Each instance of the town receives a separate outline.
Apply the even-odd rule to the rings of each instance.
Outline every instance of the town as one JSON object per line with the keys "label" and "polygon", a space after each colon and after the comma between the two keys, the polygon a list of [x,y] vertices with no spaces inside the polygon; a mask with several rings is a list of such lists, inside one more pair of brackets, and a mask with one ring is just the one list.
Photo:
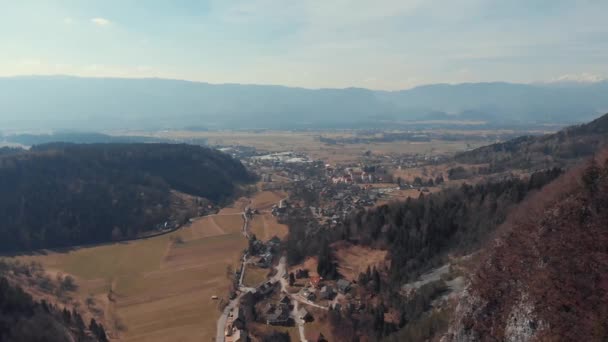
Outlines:
{"label": "town", "polygon": [[[289,194],[288,198],[281,199],[271,207],[270,212],[280,222],[289,225],[290,219],[309,218],[309,230],[330,229],[341,224],[353,212],[377,206],[395,199],[394,195],[418,196],[439,189],[444,183],[443,175],[416,176],[409,180],[394,175],[395,171],[435,164],[443,161],[442,155],[423,155],[377,156],[368,151],[361,154],[361,163],[333,164],[313,159],[301,152],[291,152],[259,153],[254,148],[243,146],[225,146],[220,149],[238,158],[259,176],[261,190],[281,190]],[[306,326],[315,326],[314,322],[319,319],[326,320],[329,312],[333,310],[357,311],[362,308],[362,301],[356,290],[357,283],[343,278],[330,280],[319,276],[314,266],[299,265],[289,266],[284,251],[284,241],[275,236],[266,241],[259,239],[248,231],[250,221],[261,212],[255,207],[247,207],[243,213],[244,223],[243,231],[249,242],[243,256],[241,267],[233,275],[233,284],[230,295],[218,324],[218,336],[216,340],[229,342],[246,341],[252,330],[269,331],[261,326],[297,328],[299,340],[325,341],[324,334]],[[254,286],[243,284],[244,273],[253,268],[267,270],[267,278]]]}

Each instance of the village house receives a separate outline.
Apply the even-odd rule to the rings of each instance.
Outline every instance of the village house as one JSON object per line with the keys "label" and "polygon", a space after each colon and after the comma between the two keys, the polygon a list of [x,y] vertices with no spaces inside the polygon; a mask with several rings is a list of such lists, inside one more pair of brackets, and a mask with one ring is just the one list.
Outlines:
{"label": "village house", "polygon": [[347,293],[350,289],[351,287],[351,283],[348,281],[344,279],[339,279],[336,284],[338,292],[342,293],[343,294]]}
{"label": "village house", "polygon": [[311,314],[303,307],[299,309],[297,313],[299,319],[304,322],[308,322],[312,320],[312,318]]}
{"label": "village house", "polygon": [[272,292],[274,288],[274,284],[273,284],[269,281],[259,286],[256,290],[256,294],[260,295],[261,296],[265,296]]}
{"label": "village house", "polygon": [[324,286],[323,286],[319,292],[319,297],[320,299],[329,300],[333,299],[333,298],[335,294],[333,290],[330,286],[326,285]]}
{"label": "village house", "polygon": [[309,271],[306,269],[297,269],[295,273],[295,278],[297,279],[308,278],[309,276]]}
{"label": "village house", "polygon": [[300,291],[300,295],[304,298],[310,301],[313,301],[316,297],[314,288],[304,288]]}
{"label": "village house", "polygon": [[266,310],[265,317],[267,325],[287,325],[290,320],[289,316],[290,310],[288,306],[284,304],[275,305],[270,303]]}
{"label": "village house", "polygon": [[244,342],[248,341],[248,335],[246,331],[241,329],[233,329],[235,330],[231,331],[229,335],[227,335],[225,341],[228,342]]}

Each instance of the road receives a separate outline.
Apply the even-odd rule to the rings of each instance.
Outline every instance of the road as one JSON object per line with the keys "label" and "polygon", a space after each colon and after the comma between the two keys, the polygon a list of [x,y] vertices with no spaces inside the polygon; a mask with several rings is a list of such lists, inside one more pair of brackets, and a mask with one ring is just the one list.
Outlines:
{"label": "road", "polygon": [[243,294],[239,294],[235,299],[231,300],[225,308],[218,320],[217,327],[217,335],[215,341],[218,342],[225,342],[225,329],[228,317],[230,313],[237,305],[240,298]]}
{"label": "road", "polygon": [[[224,309],[217,322],[216,342],[225,342],[225,333],[227,321],[229,315],[232,310],[237,307],[240,299],[245,293],[254,291],[255,289],[243,286],[243,279],[248,261],[247,254],[243,254],[241,272],[238,285],[238,289],[240,293],[237,297],[229,301],[228,305]],[[242,214],[244,222],[242,229],[243,234],[248,240],[249,236],[249,220],[244,211]]]}
{"label": "road", "polygon": [[294,321],[298,328],[299,333],[300,337],[300,341],[306,342],[304,322],[298,317],[299,303],[295,295],[290,294],[287,290],[288,280],[284,276],[287,272],[286,261],[286,257],[282,256],[279,261],[275,268],[277,272],[272,279],[273,282],[280,281],[281,288],[281,292],[287,295],[292,300],[293,304],[293,308],[291,314]]}
{"label": "road", "polygon": [[[276,271],[274,276],[270,278],[270,282],[274,283],[279,282],[281,286],[281,291],[289,296],[294,301],[294,307],[292,311],[292,316],[298,327],[300,338],[300,340],[306,342],[305,336],[304,323],[299,318],[297,314],[298,308],[298,301],[302,301],[307,304],[319,307],[318,305],[309,302],[292,295],[287,292],[287,280],[283,276],[287,274],[286,257],[282,255],[275,267]],[[229,315],[232,310],[238,307],[239,300],[245,293],[255,291],[255,289],[243,286],[243,279],[248,259],[247,254],[243,255],[241,271],[238,285],[238,289],[240,293],[237,297],[229,301],[228,305],[224,309],[217,322],[216,342],[225,342],[225,331],[228,318]],[[245,237],[249,239],[249,219],[244,211],[242,214],[244,221],[242,232]]]}

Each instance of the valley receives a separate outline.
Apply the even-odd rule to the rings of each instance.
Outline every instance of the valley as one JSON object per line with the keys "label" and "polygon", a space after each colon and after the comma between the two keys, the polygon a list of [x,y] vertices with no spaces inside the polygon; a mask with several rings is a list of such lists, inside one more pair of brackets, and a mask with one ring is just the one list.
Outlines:
{"label": "valley", "polygon": [[[227,270],[237,270],[243,250],[247,247],[247,241],[242,234],[244,203],[251,202],[266,206],[279,197],[273,192],[261,192],[249,199],[242,198],[215,214],[195,219],[184,227],[168,234],[145,239],[91,247],[75,247],[68,251],[42,251],[33,255],[21,256],[14,258],[24,263],[39,262],[49,274],[60,273],[74,277],[78,287],[68,305],[82,308],[105,325],[109,338],[129,341],[165,341],[170,338],[176,338],[181,341],[211,340],[216,330],[216,321],[223,303],[227,303],[231,280]],[[266,224],[274,227],[278,226],[275,217],[263,217]]]}
{"label": "valley", "polygon": [[608,1],[427,1],[315,0],[293,1],[123,1],[117,0],[49,1],[2,1],[0,76],[0,342],[608,342],[608,23]]}
{"label": "valley", "polygon": [[[561,169],[525,167],[508,169],[488,168],[482,159],[471,164],[469,155],[486,151],[491,147],[474,148],[491,142],[473,132],[471,140],[333,143],[319,140],[317,133],[272,132],[267,142],[265,133],[229,132],[217,138],[205,132],[205,141],[220,143],[214,147],[235,157],[258,179],[242,188],[245,193],[222,205],[204,202],[208,209],[194,205],[174,228],[142,234],[138,239],[56,249],[44,249],[6,259],[26,265],[40,265],[49,279],[71,277],[77,288],[57,298],[34,283],[23,287],[36,298],[81,312],[85,321],[93,318],[104,326],[108,339],[124,341],[209,340],[233,342],[245,335],[260,341],[269,336],[291,336],[292,340],[340,339],[335,336],[374,335],[388,339],[416,337],[422,323],[438,325],[424,336],[447,332],[448,318],[456,313],[453,301],[463,293],[478,253],[529,192],[537,191],[561,174]],[[599,147],[605,144],[603,120],[578,128]],[[169,193],[183,209],[186,203],[201,203],[197,197],[171,189]],[[361,324],[382,312],[381,330]],[[183,139],[204,138],[195,132],[162,133]],[[412,232],[433,231],[428,239],[416,232],[404,236],[403,224],[411,224]],[[552,164],[543,159],[546,167],[563,166],[567,163],[557,160]],[[333,139],[352,139],[342,133],[333,133]],[[537,141],[552,141],[550,133]]]}

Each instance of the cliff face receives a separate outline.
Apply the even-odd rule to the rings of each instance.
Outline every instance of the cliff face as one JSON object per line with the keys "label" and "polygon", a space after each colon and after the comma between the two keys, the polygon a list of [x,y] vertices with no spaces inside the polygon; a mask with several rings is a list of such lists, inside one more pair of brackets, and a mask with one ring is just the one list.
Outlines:
{"label": "cliff face", "polygon": [[477,267],[472,274],[467,288],[461,297],[448,333],[443,340],[450,341],[600,341],[608,339],[608,160],[602,156],[597,163],[590,163],[563,176],[523,203],[502,228],[498,238],[481,255]]}

